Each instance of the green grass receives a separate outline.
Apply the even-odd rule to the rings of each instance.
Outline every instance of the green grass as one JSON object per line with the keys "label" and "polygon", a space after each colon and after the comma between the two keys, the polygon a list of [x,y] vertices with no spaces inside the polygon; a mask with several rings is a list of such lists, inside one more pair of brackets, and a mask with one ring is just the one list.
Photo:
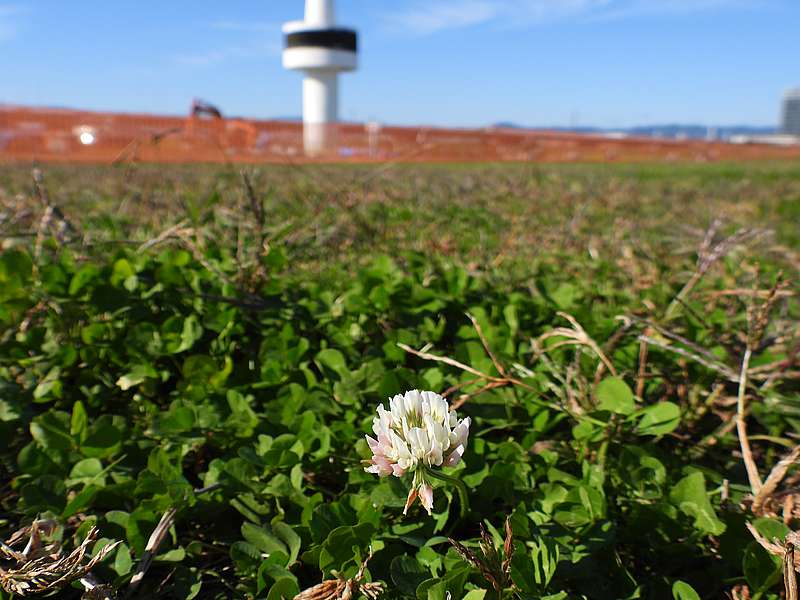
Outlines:
{"label": "green grass", "polygon": [[[0,437],[0,540],[38,516],[57,520],[56,538],[71,549],[96,525],[103,539],[123,542],[93,574],[116,589],[125,591],[151,532],[166,509],[177,508],[176,519],[138,593],[150,598],[287,598],[327,578],[352,578],[372,549],[367,578],[385,583],[390,598],[621,598],[715,598],[746,585],[752,598],[779,598],[781,562],[764,551],[744,526],[750,522],[766,539],[781,538],[798,523],[772,494],[755,510],[734,424],[742,358],[753,354],[742,406],[761,478],[796,441],[800,424],[798,267],[800,254],[800,165],[791,163],[697,165],[433,165],[248,167],[253,196],[234,167],[46,167],[40,196],[26,167],[0,169]],[[432,518],[416,507],[402,517],[409,481],[364,474],[361,461],[370,457],[364,438],[378,404],[413,387],[445,392],[473,422],[465,459],[453,472],[468,488],[470,507],[465,519],[455,490],[436,483]],[[399,344],[453,359],[487,377],[402,350]],[[514,559],[502,569],[505,517],[513,530]],[[472,564],[447,542],[448,535],[478,553]],[[795,488],[798,474],[791,468],[777,492]],[[479,552],[480,525],[492,539]],[[81,597],[76,583],[61,597]]]}
{"label": "green grass", "polygon": [[[777,243],[797,246],[800,210],[800,165],[793,163],[750,164],[678,165],[558,165],[554,166],[496,165],[469,166],[407,165],[380,168],[363,166],[267,167],[253,172],[254,183],[266,204],[271,230],[286,229],[282,234],[301,251],[302,264],[334,260],[346,264],[377,252],[423,251],[485,266],[500,255],[528,263],[531,254],[585,249],[592,240],[611,258],[629,242],[660,258],[668,252],[665,242],[691,242],[687,228],[705,229],[714,218],[722,219],[729,229],[756,224],[775,230]],[[108,229],[108,238],[138,240],[158,233],[165,226],[184,218],[209,221],[212,212],[225,215],[214,224],[216,233],[231,234],[239,217],[246,217],[241,180],[233,168],[147,166],[112,168],[50,168],[47,173],[48,187],[55,202],[68,214],[78,212],[86,229],[101,236]],[[31,194],[29,170],[6,168],[0,175],[7,202],[17,193]]]}

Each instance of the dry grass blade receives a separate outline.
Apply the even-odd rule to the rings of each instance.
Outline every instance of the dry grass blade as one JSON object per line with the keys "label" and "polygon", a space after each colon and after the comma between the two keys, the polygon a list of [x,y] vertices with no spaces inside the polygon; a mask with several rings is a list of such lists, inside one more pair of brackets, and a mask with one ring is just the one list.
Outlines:
{"label": "dry grass blade", "polygon": [[769,553],[780,558],[784,566],[784,579],[788,590],[790,585],[797,585],[796,578],[791,571],[800,572],[800,557],[794,550],[796,546],[800,544],[800,534],[797,532],[791,532],[786,535],[785,542],[785,546],[780,544],[775,540],[771,541],[766,539],[751,523],[747,523],[746,526],[757,543]]}
{"label": "dry grass blade", "polygon": [[117,598],[117,594],[112,586],[104,584],[101,582],[91,574],[88,574],[81,578],[80,583],[84,586],[85,590],[82,600],[114,600]]}
{"label": "dry grass blade", "polygon": [[[775,541],[770,541],[760,534],[757,530],[751,523],[747,523],[746,525],[751,534],[759,545],[760,545],[768,552],[783,559],[785,556],[785,548]],[[795,563],[795,567],[797,570],[797,564]]]}
{"label": "dry grass blade", "polygon": [[5,543],[0,540],[0,561],[9,561],[13,560],[17,561],[21,561],[25,560],[25,556],[21,553],[17,552],[12,548]]}
{"label": "dry grass blade", "polygon": [[482,566],[481,561],[477,555],[477,554],[456,540],[449,538],[447,539],[453,547],[464,560],[477,569],[482,570]]}
{"label": "dry grass blade", "polygon": [[504,550],[504,559],[502,566],[504,573],[510,574],[510,567],[514,554],[513,533],[509,517],[507,517],[505,523],[505,536],[503,552]]}
{"label": "dry grass blade", "polygon": [[479,395],[490,390],[506,386],[509,383],[516,380],[509,380],[507,381],[493,381],[485,385],[473,392],[461,394],[458,398],[451,403],[451,407],[453,410],[457,410],[467,402],[471,398]]}
{"label": "dry grass blade", "polygon": [[52,203],[45,187],[43,174],[40,169],[36,168],[32,170],[32,177],[34,185],[34,191],[41,204],[45,209],[46,218],[43,218],[43,222],[48,229],[54,218],[58,220],[58,226],[55,232],[58,242],[64,242],[71,235],[77,234],[77,229],[67,218],[58,206]]}
{"label": "dry grass blade", "polygon": [[[647,361],[648,355],[648,344],[642,340],[639,340],[640,344],[639,348],[637,377],[635,393],[636,397],[643,398],[646,382]],[[645,329],[645,335],[647,335],[650,330]]]}
{"label": "dry grass blade", "polygon": [[492,351],[484,334],[476,318],[467,312],[467,315],[474,327],[486,352],[500,375],[506,378],[507,374],[505,368],[498,360]]}
{"label": "dry grass blade", "polygon": [[665,322],[671,320],[675,315],[677,311],[706,273],[716,262],[727,255],[737,246],[751,241],[770,233],[765,229],[756,229],[742,228],[730,236],[721,240],[715,244],[714,239],[721,225],[720,221],[715,219],[706,232],[703,240],[698,250],[698,257],[695,271],[667,308],[664,317]]}
{"label": "dry grass blade", "polygon": [[421,351],[418,351],[403,343],[396,344],[406,352],[423,359],[447,364],[477,376],[480,378],[492,381],[505,381],[505,379],[489,375],[446,356],[440,356]]}
{"label": "dry grass blade", "polygon": [[[748,297],[766,299],[773,294],[773,290],[758,290],[742,288],[734,288],[736,289],[716,290],[712,290],[705,293],[705,297],[716,298],[729,296],[740,297]],[[797,294],[790,290],[778,290],[774,295],[780,298],[786,298],[793,297]]]}
{"label": "dry grass blade", "polygon": [[376,600],[385,590],[385,586],[379,582],[362,583],[367,565],[373,556],[371,551],[361,565],[355,577],[346,580],[340,577],[322,582],[299,593],[293,600],[354,600],[359,594],[371,600]]}
{"label": "dry grass blade", "polygon": [[186,233],[191,232],[191,229],[186,227],[187,223],[187,220],[183,220],[178,223],[164,230],[157,236],[140,245],[137,252],[141,252],[162,243],[167,240],[174,237],[178,237],[180,232]]}
{"label": "dry grass blade", "polygon": [[638,339],[648,344],[691,360],[708,368],[724,376],[729,382],[739,382],[739,376],[731,369],[725,365],[718,362],[713,362],[706,359],[698,354],[681,347],[672,345],[651,337],[642,334]]}
{"label": "dry grass blade", "polygon": [[566,338],[564,342],[559,342],[546,349],[551,350],[566,346],[574,345],[587,347],[593,351],[612,375],[617,376],[618,374],[613,364],[600,347],[586,332],[574,317],[564,312],[558,312],[557,314],[569,322],[572,328],[558,327],[544,334],[537,339],[537,345],[540,349],[544,347],[540,343],[554,337],[559,337]]}
{"label": "dry grass blade", "polygon": [[264,228],[266,224],[266,217],[263,203],[257,197],[251,179],[247,171],[243,170],[240,173],[243,181],[246,197],[248,201],[249,208],[255,219],[262,245],[264,240]]}
{"label": "dry grass blade", "polygon": [[485,380],[482,377],[473,379],[458,383],[450,387],[441,394],[443,397],[447,398],[454,393],[464,388],[478,383]]}
{"label": "dry grass blade", "polygon": [[790,543],[787,547],[783,563],[783,571],[786,600],[798,600],[798,589],[797,578],[793,566],[795,561],[794,557],[795,553],[794,545]]}
{"label": "dry grass blade", "polygon": [[450,388],[445,392],[445,396],[466,387],[482,382],[487,382],[476,391],[462,394],[451,404],[453,409],[458,409],[470,398],[491,390],[509,385],[518,386],[533,391],[531,387],[519,380],[509,376],[507,370],[493,353],[483,332],[476,319],[472,315],[467,314],[475,329],[487,354],[494,365],[500,376],[493,376],[475,369],[456,360],[445,356],[434,355],[422,350],[416,350],[402,343],[397,344],[401,349],[422,359],[443,363],[477,376],[477,379],[455,385]]}
{"label": "dry grass blade", "polygon": [[623,319],[628,320],[642,325],[646,328],[642,334],[648,338],[653,339],[653,333],[656,332],[662,336],[674,342],[676,342],[684,346],[694,353],[703,357],[711,363],[721,365],[716,357],[711,351],[680,335],[650,320],[637,317],[633,315],[626,315]]}
{"label": "dry grass blade", "polygon": [[796,341],[800,334],[800,328],[793,334],[795,342],[789,350],[785,359],[766,365],[761,366],[750,370],[751,375],[760,376],[760,371],[765,371],[766,381],[760,386],[760,390],[766,390],[773,386],[777,381],[783,378],[800,378],[800,374],[796,371],[792,371],[791,367],[798,363],[798,357],[800,357],[800,341]]}
{"label": "dry grass blade", "polygon": [[92,558],[85,560],[90,547],[98,538],[98,529],[92,528],[81,544],[68,555],[64,555],[57,546],[51,546],[32,553],[31,558],[13,559],[11,565],[0,566],[0,585],[6,592],[23,596],[53,592],[87,575],[96,565],[107,557],[121,542],[117,542],[106,545]]}
{"label": "dry grass blade", "polygon": [[747,373],[752,352],[748,345],[743,358],[740,375],[737,402],[736,425],[744,462],[753,496],[757,498],[762,486],[762,482],[752,452],[746,430],[746,414],[745,409],[747,378]]}
{"label": "dry grass blade", "polygon": [[345,581],[338,579],[327,580],[303,591],[294,597],[294,600],[334,600],[341,597],[341,595],[345,590]]}
{"label": "dry grass blade", "polygon": [[163,515],[150,537],[136,571],[131,579],[126,596],[128,598],[132,597],[141,583],[155,556],[159,547],[165,538],[170,528],[173,524],[178,510],[170,507]]}
{"label": "dry grass blade", "polygon": [[47,206],[40,221],[37,231],[34,249],[34,257],[38,263],[39,258],[40,258],[47,231],[48,231],[51,225],[53,214],[52,206]]}
{"label": "dry grass blade", "polygon": [[514,552],[513,541],[513,535],[508,517],[505,522],[505,536],[503,547],[502,556],[495,546],[493,538],[482,524],[480,524],[481,535],[479,540],[480,556],[478,554],[452,538],[448,538],[451,545],[464,560],[479,571],[488,584],[500,594],[512,586],[510,575],[510,567]]}
{"label": "dry grass blade", "polygon": [[480,544],[484,555],[483,557],[479,557],[472,551],[459,542],[451,538],[447,539],[462,558],[479,571],[486,581],[497,591],[501,590],[501,584],[496,577],[487,561],[486,550],[483,543]]}
{"label": "dry grass blade", "polygon": [[479,544],[486,560],[491,564],[498,562],[498,558],[499,558],[497,550],[494,545],[494,541],[491,535],[482,523],[480,523],[481,540],[480,540]]}
{"label": "dry grass blade", "polygon": [[752,510],[755,514],[759,514],[766,501],[771,497],[786,474],[789,468],[800,459],[800,445],[794,449],[777,463],[768,476],[760,490],[756,495],[752,505]]}
{"label": "dry grass blade", "polygon": [[192,229],[177,229],[174,234],[183,242],[185,247],[189,250],[197,262],[201,264],[204,268],[215,276],[221,281],[233,286],[234,285],[230,278],[217,267],[208,260],[204,251],[199,247],[197,242],[191,237],[199,232]]}

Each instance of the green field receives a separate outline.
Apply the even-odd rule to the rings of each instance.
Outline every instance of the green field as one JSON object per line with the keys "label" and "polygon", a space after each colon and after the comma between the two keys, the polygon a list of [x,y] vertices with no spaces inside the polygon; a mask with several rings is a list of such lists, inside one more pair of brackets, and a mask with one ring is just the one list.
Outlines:
{"label": "green field", "polygon": [[[31,535],[11,536],[38,518],[47,524],[42,535],[70,553],[97,527],[94,555],[106,544],[120,542],[91,571],[96,580],[125,595],[158,521],[176,511],[145,575],[129,598],[289,598],[329,578],[358,585],[382,581],[385,598],[454,599],[678,598],[781,598],[783,593],[781,546],[787,533],[800,524],[800,471],[771,469],[797,445],[800,434],[800,163],[707,165],[477,165],[237,167],[42,167],[35,184],[30,168],[0,167],[0,438],[0,541],[0,587],[54,580],[65,571],[44,566],[35,579],[19,554]],[[435,482],[433,516],[416,504],[403,516],[411,476],[381,478],[363,471],[376,407],[411,388],[442,393],[473,421],[463,462],[446,472],[466,484],[468,506],[447,482]],[[74,580],[57,597],[81,598],[83,587]]]}

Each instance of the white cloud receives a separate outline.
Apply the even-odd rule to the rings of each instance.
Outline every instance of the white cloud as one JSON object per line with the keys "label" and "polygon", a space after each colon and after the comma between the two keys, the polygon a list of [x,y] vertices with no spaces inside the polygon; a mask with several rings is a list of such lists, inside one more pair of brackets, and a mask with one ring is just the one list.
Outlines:
{"label": "white cloud", "polygon": [[386,23],[394,29],[418,35],[426,35],[449,29],[457,29],[490,23],[502,27],[527,26],[568,19],[597,20],[614,20],[654,14],[691,13],[720,9],[752,6],[765,0],[435,0],[416,0],[407,10],[386,15]]}

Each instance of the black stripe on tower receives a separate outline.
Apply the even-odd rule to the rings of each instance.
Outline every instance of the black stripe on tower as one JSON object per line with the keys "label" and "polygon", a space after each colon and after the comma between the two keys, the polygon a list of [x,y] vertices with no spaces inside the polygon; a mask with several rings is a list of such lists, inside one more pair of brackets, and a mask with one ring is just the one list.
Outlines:
{"label": "black stripe on tower", "polygon": [[334,50],[357,51],[357,32],[347,29],[326,29],[324,30],[307,30],[290,33],[286,36],[286,48],[309,47],[314,47]]}

